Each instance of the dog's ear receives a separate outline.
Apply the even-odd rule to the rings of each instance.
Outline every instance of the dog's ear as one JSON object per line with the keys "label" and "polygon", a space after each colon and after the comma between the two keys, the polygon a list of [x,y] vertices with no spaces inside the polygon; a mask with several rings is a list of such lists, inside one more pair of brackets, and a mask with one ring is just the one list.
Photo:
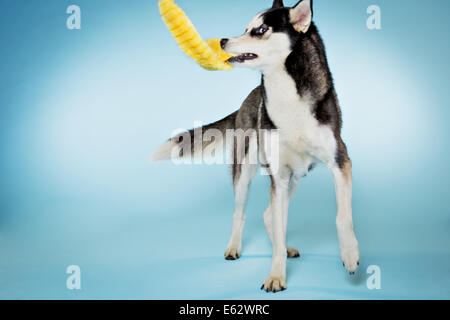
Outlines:
{"label": "dog's ear", "polygon": [[296,31],[306,33],[311,25],[312,19],[312,0],[302,0],[297,3],[297,5],[290,9],[290,21]]}
{"label": "dog's ear", "polygon": [[274,0],[272,8],[274,9],[275,8],[280,8],[284,7],[283,0]]}

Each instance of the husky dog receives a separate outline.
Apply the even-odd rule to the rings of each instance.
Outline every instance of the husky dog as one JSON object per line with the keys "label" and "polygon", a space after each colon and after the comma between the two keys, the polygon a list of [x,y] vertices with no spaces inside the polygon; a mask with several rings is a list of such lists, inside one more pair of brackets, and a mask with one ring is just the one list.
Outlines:
{"label": "husky dog", "polygon": [[[358,266],[360,257],[358,243],[354,233],[352,215],[352,166],[341,133],[342,122],[340,109],[322,40],[315,25],[312,21],[313,15],[312,0],[302,0],[293,7],[285,7],[282,0],[275,0],[272,8],[255,16],[241,36],[220,40],[223,50],[235,55],[228,61],[235,66],[255,69],[262,73],[262,84],[252,91],[239,110],[222,120],[201,128],[201,133],[213,129],[224,133],[230,129],[278,130],[279,136],[279,167],[274,171],[270,161],[265,167],[271,179],[271,202],[264,214],[266,230],[273,246],[272,267],[269,275],[261,287],[268,292],[278,292],[286,289],[286,259],[300,256],[299,251],[286,245],[286,235],[289,203],[297,189],[300,179],[317,163],[323,163],[330,169],[334,177],[338,209],[336,222],[342,260],[346,269],[353,275]],[[256,172],[258,165],[246,163],[235,154],[232,169],[235,198],[235,210],[231,237],[225,255],[227,260],[239,259],[241,252],[241,242],[245,219],[244,209],[250,183]],[[171,159],[172,152],[181,142],[180,136],[176,136],[163,145],[153,156],[154,161]],[[208,144],[221,142],[199,140],[190,130],[192,150],[207,148]],[[250,138],[257,140],[258,152],[264,156],[266,151],[261,137],[257,135]],[[246,147],[244,157],[252,151]],[[234,150],[238,149],[237,140],[234,140]],[[179,157],[191,155],[180,152]]]}

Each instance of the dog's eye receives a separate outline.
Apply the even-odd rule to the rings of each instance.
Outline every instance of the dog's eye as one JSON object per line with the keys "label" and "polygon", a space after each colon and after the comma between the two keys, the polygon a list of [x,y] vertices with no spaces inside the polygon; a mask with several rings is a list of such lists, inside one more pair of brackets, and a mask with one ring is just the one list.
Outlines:
{"label": "dog's eye", "polygon": [[253,34],[257,36],[261,36],[265,34],[268,30],[268,26],[264,25],[260,26],[260,27],[253,30]]}
{"label": "dog's eye", "polygon": [[268,31],[267,27],[263,26],[261,27],[257,30],[257,34],[263,35],[264,34]]}

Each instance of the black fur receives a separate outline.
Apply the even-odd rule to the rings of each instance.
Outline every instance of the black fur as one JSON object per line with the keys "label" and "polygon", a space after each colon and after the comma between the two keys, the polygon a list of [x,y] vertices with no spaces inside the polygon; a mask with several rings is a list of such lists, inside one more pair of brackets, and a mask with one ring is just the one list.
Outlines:
{"label": "black fur", "polygon": [[[189,130],[189,134],[191,150],[191,155],[193,155],[196,145],[202,142],[202,149],[206,148],[210,144],[215,141],[203,141],[203,139],[200,141],[196,141],[195,130],[202,130],[202,138],[206,131],[212,129],[216,129],[220,130],[225,135],[226,129],[235,129],[235,121],[238,114],[238,110],[223,119],[211,124],[201,127],[201,128]],[[180,134],[171,139],[171,140],[176,142],[178,144],[183,144],[184,134]],[[180,150],[180,157],[184,156],[183,155],[183,149]]]}
{"label": "black fur", "polygon": [[[245,131],[249,129],[257,129],[258,113],[258,109],[261,102],[262,96],[261,91],[261,87],[256,87],[245,100],[237,114],[234,125],[234,129],[241,129]],[[238,140],[236,137],[234,141],[233,160],[232,170],[233,182],[235,182],[240,176],[242,167],[240,159],[236,158],[238,157],[237,148],[242,146],[238,146]],[[244,148],[245,148],[244,156],[248,153],[250,142],[246,139]]]}
{"label": "black fur", "polygon": [[[310,95],[316,102],[313,110],[313,114],[320,124],[330,126],[334,133],[338,146],[335,158],[337,164],[341,169],[349,160],[346,147],[341,138],[342,119],[339,104],[335,90],[332,75],[329,69],[325,47],[316,26],[312,21],[307,33],[300,33],[296,31],[290,21],[290,8],[284,7],[283,1],[275,0],[272,8],[265,12],[263,16],[264,24],[272,28],[273,32],[284,32],[290,37],[292,52],[286,60],[285,65],[286,70],[296,83],[299,96]],[[265,104],[266,98],[264,86],[264,77],[262,77],[262,85],[252,91],[243,104],[240,110],[220,121],[202,128],[203,132],[212,128],[218,129],[225,133],[226,129],[257,129],[258,114],[260,118],[260,129],[272,130],[277,128],[268,115]],[[234,181],[240,176],[241,166],[235,157],[232,169]],[[193,131],[191,129],[192,149],[196,143]],[[212,142],[203,142],[205,147]],[[247,154],[248,146],[246,142],[245,150]],[[237,147],[235,142],[235,151]],[[236,151],[233,156],[236,157]],[[296,5],[303,1],[301,0]]]}
{"label": "black fur", "polygon": [[262,76],[261,94],[262,96],[262,104],[260,112],[260,127],[261,129],[270,130],[277,129],[275,125],[271,119],[267,111],[266,106],[267,97],[265,88],[264,83],[264,76]]}
{"label": "black fur", "polygon": [[284,7],[283,0],[274,0],[272,8],[280,8]]}
{"label": "black fur", "polygon": [[347,150],[345,145],[341,138],[342,118],[338,100],[335,92],[333,80],[327,60],[325,47],[316,26],[313,22],[306,33],[300,33],[295,30],[290,21],[289,8],[276,8],[267,11],[263,17],[264,23],[272,28],[274,32],[282,32],[288,35],[290,39],[292,48],[292,52],[286,60],[285,67],[290,76],[294,79],[297,87],[297,91],[300,96],[310,95],[316,102],[313,113],[320,124],[330,126],[334,133],[337,142],[338,148],[336,156],[336,161],[341,169],[348,160]]}

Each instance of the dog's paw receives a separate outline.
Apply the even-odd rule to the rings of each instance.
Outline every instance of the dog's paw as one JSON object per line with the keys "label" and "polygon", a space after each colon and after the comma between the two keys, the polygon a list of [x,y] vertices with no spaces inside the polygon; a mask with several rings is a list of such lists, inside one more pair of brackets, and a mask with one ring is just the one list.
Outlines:
{"label": "dog's paw", "polygon": [[269,276],[264,282],[261,288],[261,290],[265,290],[267,292],[271,292],[275,293],[277,292],[286,290],[287,288],[285,280],[281,277],[275,277]]}
{"label": "dog's paw", "polygon": [[287,247],[287,257],[290,258],[299,258],[300,256],[300,252],[295,248],[291,247]]}
{"label": "dog's paw", "polygon": [[226,252],[225,253],[225,259],[228,260],[236,260],[240,258],[240,251],[238,249],[234,248],[227,248]]}
{"label": "dog's paw", "polygon": [[341,258],[343,262],[344,267],[348,270],[351,275],[355,274],[355,272],[358,268],[360,264],[360,255],[358,246],[357,245],[352,247],[341,249]]}

